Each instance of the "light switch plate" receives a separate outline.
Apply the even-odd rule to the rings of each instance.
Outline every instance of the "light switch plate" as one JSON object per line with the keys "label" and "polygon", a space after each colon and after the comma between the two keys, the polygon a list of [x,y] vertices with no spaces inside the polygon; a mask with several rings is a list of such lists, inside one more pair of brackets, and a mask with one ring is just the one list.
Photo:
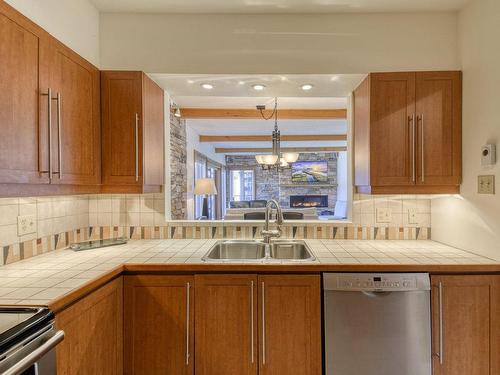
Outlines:
{"label": "light switch plate", "polygon": [[411,224],[418,224],[417,210],[413,208],[409,209],[408,210],[408,223]]}
{"label": "light switch plate", "polygon": [[379,223],[390,223],[392,220],[392,213],[390,208],[377,208],[376,211],[376,221]]}
{"label": "light switch plate", "polygon": [[36,219],[35,215],[27,215],[23,216],[18,216],[18,236],[21,236],[34,233],[36,232]]}
{"label": "light switch plate", "polygon": [[493,175],[480,175],[482,176],[478,176],[478,193],[481,194],[495,194],[495,176]]}

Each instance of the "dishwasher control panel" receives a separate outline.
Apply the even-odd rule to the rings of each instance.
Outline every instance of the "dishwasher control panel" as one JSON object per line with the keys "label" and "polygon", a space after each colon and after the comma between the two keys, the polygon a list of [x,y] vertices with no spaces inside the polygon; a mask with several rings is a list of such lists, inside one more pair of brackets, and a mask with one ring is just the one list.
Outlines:
{"label": "dishwasher control panel", "polygon": [[428,274],[416,273],[395,274],[387,273],[374,274],[372,273],[329,273],[324,275],[324,290],[354,291],[401,291],[430,290],[430,280]]}

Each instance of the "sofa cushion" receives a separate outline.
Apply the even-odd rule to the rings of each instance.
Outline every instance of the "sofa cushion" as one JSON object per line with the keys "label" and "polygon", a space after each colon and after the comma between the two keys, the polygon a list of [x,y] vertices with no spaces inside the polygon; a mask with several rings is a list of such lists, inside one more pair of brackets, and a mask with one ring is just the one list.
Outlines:
{"label": "sofa cushion", "polygon": [[250,207],[249,202],[250,201],[231,201],[230,204],[230,208],[248,208]]}

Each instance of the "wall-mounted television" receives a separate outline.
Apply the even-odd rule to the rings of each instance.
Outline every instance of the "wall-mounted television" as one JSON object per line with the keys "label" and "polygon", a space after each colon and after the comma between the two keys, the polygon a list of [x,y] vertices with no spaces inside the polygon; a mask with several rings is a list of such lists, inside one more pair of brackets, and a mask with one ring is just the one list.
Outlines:
{"label": "wall-mounted television", "polygon": [[293,182],[309,183],[326,182],[328,181],[328,177],[327,173],[328,167],[327,161],[299,161],[292,163],[291,167],[292,181]]}

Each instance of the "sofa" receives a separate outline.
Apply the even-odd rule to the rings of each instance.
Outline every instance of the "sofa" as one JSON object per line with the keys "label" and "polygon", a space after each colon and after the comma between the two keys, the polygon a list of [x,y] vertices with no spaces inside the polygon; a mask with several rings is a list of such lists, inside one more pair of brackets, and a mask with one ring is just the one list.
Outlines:
{"label": "sofa", "polygon": [[[224,220],[244,220],[245,213],[249,213],[260,212],[265,213],[265,207],[261,208],[251,208],[228,208],[224,217]],[[282,212],[298,212],[303,213],[303,220],[318,220],[318,210],[315,208],[305,208],[301,209],[295,208],[285,208]]]}

